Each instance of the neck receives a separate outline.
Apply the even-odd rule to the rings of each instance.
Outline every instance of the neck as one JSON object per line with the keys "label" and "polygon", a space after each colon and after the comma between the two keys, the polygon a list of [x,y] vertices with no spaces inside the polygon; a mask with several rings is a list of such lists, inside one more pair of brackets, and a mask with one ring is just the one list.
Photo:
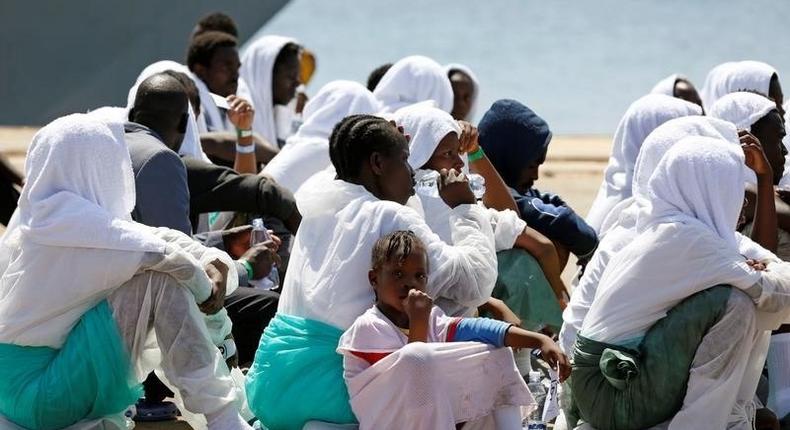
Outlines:
{"label": "neck", "polygon": [[357,177],[351,178],[347,178],[341,179],[347,182],[361,186],[380,200],[383,200],[381,196],[380,189],[374,175],[366,175],[364,172]]}
{"label": "neck", "polygon": [[377,302],[376,305],[379,310],[391,321],[398,327],[404,329],[409,329],[409,320],[408,315],[393,308],[385,303]]}

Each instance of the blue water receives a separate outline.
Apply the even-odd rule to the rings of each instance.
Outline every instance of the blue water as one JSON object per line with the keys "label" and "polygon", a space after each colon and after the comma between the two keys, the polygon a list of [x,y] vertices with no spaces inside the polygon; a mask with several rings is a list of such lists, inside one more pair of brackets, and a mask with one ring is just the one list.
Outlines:
{"label": "blue water", "polygon": [[350,79],[365,82],[369,71],[379,65],[412,54],[428,55],[441,63],[458,62],[471,66],[482,82],[477,119],[494,100],[505,97],[516,98],[534,109],[548,121],[555,133],[612,133],[628,104],[648,92],[657,81],[672,73],[684,73],[700,88],[709,69],[723,61],[745,59],[767,61],[785,75],[785,95],[790,93],[790,1],[680,0],[622,1],[608,0],[401,0],[393,3],[380,0],[293,0],[257,34],[280,34],[294,36],[318,56],[318,69],[308,89],[313,94],[324,84],[335,79]]}

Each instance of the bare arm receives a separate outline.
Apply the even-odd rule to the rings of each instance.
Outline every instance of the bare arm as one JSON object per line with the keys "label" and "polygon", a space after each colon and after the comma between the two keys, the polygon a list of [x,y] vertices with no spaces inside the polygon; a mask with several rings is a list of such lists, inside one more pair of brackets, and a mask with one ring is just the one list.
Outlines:
{"label": "bare arm", "polygon": [[[201,144],[202,148],[206,154],[228,161],[235,161],[236,152],[235,147],[237,137],[235,133],[229,132],[210,132],[201,134]],[[266,164],[280,151],[258,134],[253,134],[253,140],[255,148],[256,161]]]}
{"label": "bare arm", "polygon": [[565,295],[568,294],[568,290],[561,278],[562,269],[557,251],[553,243],[549,239],[530,227],[526,227],[524,232],[517,238],[514,246],[525,250],[537,259],[560,304],[561,308],[565,309],[566,303]]}
{"label": "bare arm", "polygon": [[228,97],[229,108],[228,117],[231,122],[237,129],[237,145],[234,157],[234,170],[240,173],[256,174],[258,170],[252,132],[251,128],[254,115],[254,111],[250,103],[241,98],[232,95]]}
{"label": "bare arm", "polygon": [[[485,179],[486,189],[485,193],[483,197],[483,202],[486,207],[502,211],[508,209],[512,210],[518,213],[518,208],[506,185],[501,177],[488,158],[483,154],[483,156],[470,161],[469,166],[471,172],[479,174]],[[466,121],[458,121],[462,128],[461,143],[461,151],[471,155],[476,153],[480,149],[478,141],[478,130]]]}
{"label": "bare arm", "polygon": [[560,350],[556,343],[548,337],[538,333],[532,332],[513,326],[507,329],[505,336],[505,345],[514,348],[520,348],[541,349],[541,358],[549,364],[554,369],[558,370],[560,382],[564,381],[571,374],[571,366],[569,360]]}
{"label": "bare arm", "polygon": [[775,252],[778,246],[777,217],[773,184],[773,173],[771,167],[766,158],[759,141],[749,133],[741,133],[740,139],[745,156],[745,164],[757,174],[757,188],[755,196],[755,205],[751,238],[756,242],[771,252]]}

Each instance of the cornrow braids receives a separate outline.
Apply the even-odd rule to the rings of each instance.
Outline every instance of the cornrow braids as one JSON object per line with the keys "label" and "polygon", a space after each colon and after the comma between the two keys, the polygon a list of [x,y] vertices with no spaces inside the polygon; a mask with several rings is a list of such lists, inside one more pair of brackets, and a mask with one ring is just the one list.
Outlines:
{"label": "cornrow braids", "polygon": [[371,115],[351,115],[340,121],[334,128],[329,140],[330,159],[336,170],[338,179],[347,180],[357,178],[361,171],[363,162],[369,158],[372,153],[377,152],[389,154],[401,144],[405,144],[405,137],[385,119]]}
{"label": "cornrow braids", "polygon": [[384,263],[396,260],[400,263],[404,261],[415,249],[424,249],[424,245],[416,235],[411,231],[403,230],[399,230],[384,236],[377,240],[373,246],[371,262],[371,266],[373,270],[378,270]]}

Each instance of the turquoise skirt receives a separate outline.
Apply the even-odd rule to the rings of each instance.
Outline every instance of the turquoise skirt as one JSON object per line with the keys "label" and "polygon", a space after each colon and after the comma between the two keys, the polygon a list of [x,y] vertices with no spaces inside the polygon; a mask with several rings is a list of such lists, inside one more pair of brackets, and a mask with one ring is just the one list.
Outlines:
{"label": "turquoise skirt", "polygon": [[315,420],[339,424],[357,423],[350,406],[348,392],[343,376],[343,360],[336,350],[342,331],[332,326],[313,320],[278,313],[265,330],[260,342],[253,365],[247,374],[246,389],[249,406],[258,419],[270,430],[301,430],[307,421]]}
{"label": "turquoise skirt", "polygon": [[88,420],[121,413],[142,396],[142,387],[135,382],[131,372],[130,359],[107,302],[104,301],[85,313],[69,334],[67,340],[60,349],[0,344],[0,414],[18,425],[31,430],[46,430],[63,428],[83,420]]}

